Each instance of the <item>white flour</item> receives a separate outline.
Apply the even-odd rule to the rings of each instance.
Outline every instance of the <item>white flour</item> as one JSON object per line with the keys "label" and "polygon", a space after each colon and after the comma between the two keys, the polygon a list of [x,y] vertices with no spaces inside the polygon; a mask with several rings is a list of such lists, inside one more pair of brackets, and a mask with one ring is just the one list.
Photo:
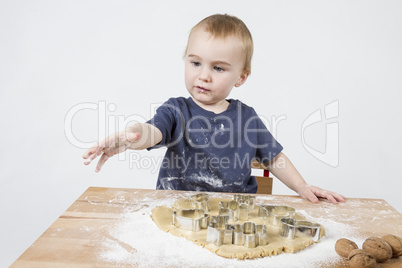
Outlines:
{"label": "white flour", "polygon": [[[321,242],[313,245],[297,253],[291,254],[283,253],[277,256],[267,257],[259,259],[245,260],[226,259],[215,254],[183,238],[177,237],[165,232],[161,231],[151,219],[152,206],[133,212],[126,212],[123,217],[121,222],[111,231],[109,237],[105,237],[103,243],[104,251],[100,253],[99,258],[113,265],[121,267],[135,264],[139,264],[143,267],[169,267],[173,266],[198,267],[260,267],[264,266],[271,267],[318,267],[324,263],[330,263],[340,259],[333,248],[337,240],[342,237],[350,239],[354,241],[359,245],[363,244],[364,238],[355,236],[355,229],[348,225],[326,219],[309,217],[305,211],[297,211],[308,219],[321,223],[325,227],[327,235],[321,239]],[[162,205],[160,201],[157,205]]]}

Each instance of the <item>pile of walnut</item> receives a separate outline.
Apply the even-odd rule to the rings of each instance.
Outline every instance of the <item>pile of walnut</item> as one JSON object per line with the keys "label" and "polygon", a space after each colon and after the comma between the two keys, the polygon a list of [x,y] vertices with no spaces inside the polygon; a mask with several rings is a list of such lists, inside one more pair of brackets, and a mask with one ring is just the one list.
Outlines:
{"label": "pile of walnut", "polygon": [[347,260],[349,260],[350,267],[355,268],[366,268],[377,267],[377,262],[381,263],[386,261],[393,257],[397,258],[402,255],[402,238],[394,235],[388,234],[381,238],[377,237],[373,237],[367,238],[364,242],[362,246],[363,249],[359,249],[355,242],[352,241],[345,238],[342,238],[337,241],[335,245],[335,250],[338,254],[338,255]]}

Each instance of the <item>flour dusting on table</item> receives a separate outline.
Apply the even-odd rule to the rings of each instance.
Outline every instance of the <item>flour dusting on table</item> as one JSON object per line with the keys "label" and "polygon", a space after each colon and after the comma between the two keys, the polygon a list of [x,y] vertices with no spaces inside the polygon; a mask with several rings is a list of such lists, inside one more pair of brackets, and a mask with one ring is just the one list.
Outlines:
{"label": "flour dusting on table", "polygon": [[331,220],[322,218],[314,218],[308,215],[307,211],[300,210],[296,210],[301,214],[310,220],[318,222],[324,226],[326,230],[326,237],[322,238],[320,243],[317,243],[306,249],[296,253],[291,254],[285,253],[275,256],[258,259],[246,260],[227,259],[219,256],[185,239],[171,235],[160,230],[153,221],[151,217],[153,207],[163,205],[171,205],[174,200],[170,199],[138,209],[127,209],[121,220],[109,234],[105,237],[102,245],[103,251],[99,253],[99,258],[113,265],[124,266],[130,266],[136,264],[146,267],[166,267],[175,266],[198,267],[202,266],[225,267],[231,266],[242,267],[259,267],[263,266],[272,267],[319,267],[324,263],[328,264],[340,260],[334,249],[334,245],[339,238],[344,237],[352,240],[361,245],[365,239],[356,235],[356,229],[348,225]]}

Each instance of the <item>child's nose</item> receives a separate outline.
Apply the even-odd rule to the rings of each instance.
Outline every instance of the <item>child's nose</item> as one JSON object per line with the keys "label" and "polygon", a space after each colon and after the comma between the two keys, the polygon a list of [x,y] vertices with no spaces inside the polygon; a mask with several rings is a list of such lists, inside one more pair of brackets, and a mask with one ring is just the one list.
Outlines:
{"label": "child's nose", "polygon": [[201,70],[199,77],[199,80],[206,82],[209,82],[211,79],[210,70],[209,72],[208,68],[202,68],[202,72]]}

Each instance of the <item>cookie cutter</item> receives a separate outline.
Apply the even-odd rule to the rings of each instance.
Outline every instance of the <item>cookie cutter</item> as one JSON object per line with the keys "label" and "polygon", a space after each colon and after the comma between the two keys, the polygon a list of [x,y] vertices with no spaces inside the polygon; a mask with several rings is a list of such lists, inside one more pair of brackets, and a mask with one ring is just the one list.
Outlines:
{"label": "cookie cutter", "polygon": [[254,209],[255,205],[255,201],[256,197],[252,195],[247,195],[235,194],[234,197],[234,201],[236,201],[240,204],[244,203],[248,204],[248,209],[250,210]]}
{"label": "cookie cutter", "polygon": [[319,242],[320,240],[321,229],[321,225],[317,223],[314,223],[309,221],[301,220],[297,220],[290,218],[283,218],[279,221],[281,221],[282,227],[281,225],[280,235],[288,239],[295,239],[296,236],[302,236],[311,238],[314,242]]}
{"label": "cookie cutter", "polygon": [[232,244],[233,238],[233,232],[234,226],[227,223],[229,219],[229,215],[221,215],[219,216],[212,216],[211,220],[208,226],[207,233],[207,237],[206,241],[209,243],[213,243],[217,246],[220,246],[224,244]]}
{"label": "cookie cutter", "polygon": [[209,204],[209,195],[204,193],[200,193],[202,194],[198,194],[191,196],[191,201],[193,205],[196,209],[203,209],[205,213],[210,211]]}
{"label": "cookie cutter", "polygon": [[202,229],[206,229],[208,226],[210,218],[210,215],[204,212],[204,210],[200,209],[181,209],[183,210],[179,210],[173,211],[173,225],[181,229],[196,232],[200,231]]}
{"label": "cookie cutter", "polygon": [[269,219],[271,224],[275,226],[281,226],[281,224],[280,220],[283,218],[291,218],[293,219],[295,215],[295,209],[292,207],[284,205],[261,205],[260,204],[258,213],[259,217],[266,218],[264,219]]}
{"label": "cookie cutter", "polygon": [[219,204],[219,215],[229,215],[231,221],[234,222],[238,221],[238,220],[242,221],[246,221],[248,220],[249,212],[250,210],[254,209],[255,197],[256,196],[248,195],[242,195],[238,194],[234,196],[232,201],[221,201]]}
{"label": "cookie cutter", "polygon": [[219,215],[225,216],[223,215],[228,215],[230,220],[234,222],[238,221],[239,217],[239,206],[238,202],[234,201],[223,201],[219,202]]}
{"label": "cookie cutter", "polygon": [[252,222],[246,222],[242,225],[234,225],[233,236],[233,245],[244,246],[248,248],[254,248],[258,246],[263,246],[268,244],[268,236],[267,227],[264,225],[257,225]]}
{"label": "cookie cutter", "polygon": [[249,207],[247,203],[238,203],[237,201],[233,200],[231,201],[223,201],[219,202],[219,215],[229,215],[229,219],[233,222],[241,221],[245,221],[248,220]]}

